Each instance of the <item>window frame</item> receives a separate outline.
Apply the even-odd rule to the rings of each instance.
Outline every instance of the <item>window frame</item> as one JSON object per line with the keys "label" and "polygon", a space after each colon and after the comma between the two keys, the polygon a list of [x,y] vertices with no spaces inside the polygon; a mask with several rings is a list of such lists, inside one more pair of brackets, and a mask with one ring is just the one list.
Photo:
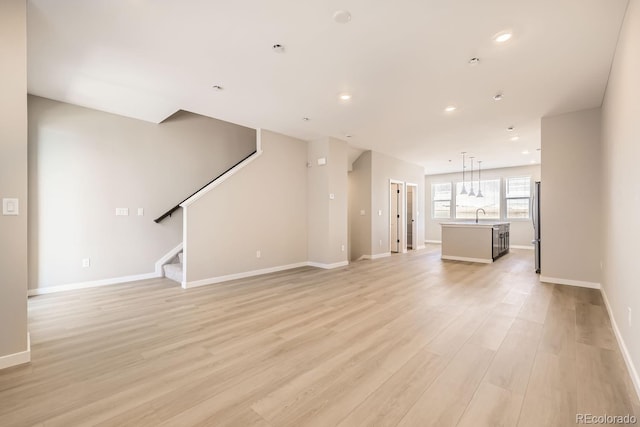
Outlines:
{"label": "window frame", "polygon": [[[504,220],[516,222],[521,221],[531,221],[531,197],[533,186],[533,180],[532,176],[523,175],[514,176],[504,177]],[[529,196],[516,196],[508,197],[509,180],[512,179],[527,179],[529,183]],[[527,217],[509,218],[508,202],[509,200],[527,200]]]}
{"label": "window frame", "polygon": [[[503,191],[502,189],[503,185],[502,178],[498,177],[494,177],[492,178],[484,179],[480,181],[485,183],[491,181],[497,182],[498,188],[498,195],[497,199],[498,207],[498,213],[496,217],[487,217],[483,216],[482,219],[495,220],[503,220],[503,196],[502,198]],[[452,207],[452,217],[453,219],[462,221],[471,219],[468,217],[458,217],[457,207],[458,205],[458,184],[464,183],[462,181],[453,181],[453,187],[455,191],[456,198],[453,206]]]}
{"label": "window frame", "polygon": [[[444,181],[440,182],[435,182],[431,183],[431,220],[443,220],[452,219],[452,206],[454,202],[454,187],[451,181]],[[435,217],[435,202],[442,202],[447,200],[449,203],[449,215],[446,217]],[[449,186],[449,199],[436,199],[434,189],[436,185],[442,185],[447,183]]]}

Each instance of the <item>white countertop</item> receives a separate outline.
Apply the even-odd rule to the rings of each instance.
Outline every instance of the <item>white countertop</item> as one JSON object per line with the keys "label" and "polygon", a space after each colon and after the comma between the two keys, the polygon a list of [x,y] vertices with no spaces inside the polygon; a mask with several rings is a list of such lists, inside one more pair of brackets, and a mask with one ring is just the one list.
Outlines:
{"label": "white countertop", "polygon": [[441,226],[452,227],[463,227],[484,228],[491,228],[496,225],[510,224],[509,222],[499,221],[480,221],[477,223],[473,220],[468,221],[464,221],[444,222],[440,223]]}

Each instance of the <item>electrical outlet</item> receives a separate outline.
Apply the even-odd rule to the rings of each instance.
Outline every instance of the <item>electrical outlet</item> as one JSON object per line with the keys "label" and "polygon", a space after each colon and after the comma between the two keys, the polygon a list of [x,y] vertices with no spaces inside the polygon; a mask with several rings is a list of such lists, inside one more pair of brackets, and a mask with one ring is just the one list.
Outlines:
{"label": "electrical outlet", "polygon": [[258,250],[256,252],[256,258],[261,258],[261,252],[262,251]]}
{"label": "electrical outlet", "polygon": [[82,267],[85,268],[89,268],[90,266],[90,258],[84,258],[82,261]]}
{"label": "electrical outlet", "polygon": [[379,240],[379,246],[382,247],[382,240]]}
{"label": "electrical outlet", "polygon": [[341,251],[344,252],[345,250],[345,245],[341,245]]}
{"label": "electrical outlet", "polygon": [[631,327],[632,325],[632,311],[631,307],[628,307],[628,326]]}
{"label": "electrical outlet", "polygon": [[138,208],[137,211],[137,215],[140,216],[144,216],[144,208]]}

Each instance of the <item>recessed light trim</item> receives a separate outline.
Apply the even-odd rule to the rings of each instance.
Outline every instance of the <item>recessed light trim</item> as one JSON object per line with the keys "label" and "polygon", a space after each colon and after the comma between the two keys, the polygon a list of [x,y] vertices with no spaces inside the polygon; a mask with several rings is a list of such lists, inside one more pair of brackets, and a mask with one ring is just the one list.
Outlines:
{"label": "recessed light trim", "polygon": [[506,128],[506,131],[509,132],[513,132],[515,130],[514,126],[510,126]]}
{"label": "recessed light trim", "polygon": [[493,96],[493,100],[495,101],[499,101],[503,99],[503,94],[499,93],[497,93],[497,94]]}
{"label": "recessed light trim", "polygon": [[272,50],[276,53],[284,53],[285,49],[285,48],[283,45],[279,44],[275,44],[272,46]]}
{"label": "recessed light trim", "polygon": [[447,106],[444,110],[446,112],[452,112],[456,110],[457,108],[457,107],[453,105],[451,105]]}
{"label": "recessed light trim", "polygon": [[510,31],[504,31],[499,33],[494,36],[494,41],[498,43],[504,43],[511,39],[513,37],[513,33]]}
{"label": "recessed light trim", "polygon": [[523,156],[524,155],[527,155],[531,153],[527,150],[526,150],[522,151]]}
{"label": "recessed light trim", "polygon": [[351,99],[352,97],[352,95],[348,93],[343,93],[339,95],[340,100],[345,101],[347,101]]}
{"label": "recessed light trim", "polygon": [[520,137],[518,136],[514,136],[509,139],[512,141],[516,141],[520,139]]}
{"label": "recessed light trim", "polygon": [[310,119],[309,117],[303,117],[302,120],[307,122],[311,120]]}
{"label": "recessed light trim", "polygon": [[473,57],[469,59],[468,63],[472,65],[478,64],[480,62],[480,58],[476,57]]}
{"label": "recessed light trim", "polygon": [[212,88],[213,89],[217,91],[219,91],[223,90],[223,87],[219,85],[213,85]]}

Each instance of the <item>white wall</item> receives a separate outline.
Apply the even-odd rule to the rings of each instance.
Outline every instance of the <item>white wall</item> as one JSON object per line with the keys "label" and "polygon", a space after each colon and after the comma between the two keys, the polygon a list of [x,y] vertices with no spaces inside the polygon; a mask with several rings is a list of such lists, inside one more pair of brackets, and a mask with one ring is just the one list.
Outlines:
{"label": "white wall", "polygon": [[[186,280],[190,285],[212,283],[225,276],[307,262],[307,143],[296,139],[272,132],[262,131],[262,155],[188,207],[185,212],[188,228],[185,244]],[[255,257],[258,250],[262,253],[260,258]]]}
{"label": "white wall", "polygon": [[28,209],[27,196],[27,120],[26,41],[26,2],[22,0],[2,0],[0,4],[0,66],[2,76],[0,83],[0,198],[19,198],[20,216],[0,216],[0,368],[29,360],[28,356],[8,358],[4,356],[15,355],[27,351],[27,213]]}
{"label": "white wall", "polygon": [[[178,203],[226,169],[253,151],[256,143],[255,130],[187,112],[180,112],[159,125],[45,99],[29,96],[29,197],[31,207],[29,217],[29,288],[43,288],[154,272],[154,262],[182,241],[182,214],[180,210],[159,224],[153,223],[154,219]],[[116,207],[129,208],[129,216],[115,216]],[[83,269],[81,261],[90,257],[91,266]],[[137,216],[138,207],[144,208],[144,216]]]}
{"label": "white wall", "polygon": [[[431,203],[432,193],[432,184],[450,182],[455,192],[455,183],[463,178],[461,172],[459,173],[432,175],[427,175],[425,178],[426,204],[425,205],[426,241],[441,241],[441,222],[453,220],[432,219],[432,207]],[[505,168],[489,169],[482,171],[482,180],[513,177],[528,176],[532,177],[532,181],[540,181],[540,165],[533,165],[531,166],[525,166]],[[515,220],[511,219],[510,232],[510,245],[532,247],[531,242],[534,234],[531,220]],[[506,208],[503,201],[501,204],[501,217],[505,217]]]}
{"label": "white wall", "polygon": [[600,263],[602,259],[601,218],[601,206],[602,200],[601,183],[602,179],[601,166],[600,122],[601,112],[600,108],[592,109],[543,118],[541,129],[541,144],[542,152],[541,171],[542,177],[541,200],[541,278],[552,282],[565,281],[575,281],[598,286],[601,280]]}
{"label": "white wall", "polygon": [[[640,0],[631,0],[621,32],[602,109],[602,133],[604,174],[603,191],[603,220],[602,224],[604,269],[602,282],[615,322],[626,345],[630,358],[636,369],[640,368],[640,288],[638,284],[638,255],[640,251],[640,170],[638,166],[640,155]],[[632,309],[632,326],[628,322],[628,308]],[[640,391],[640,385],[636,371],[636,390]]]}
{"label": "white wall", "polygon": [[[348,164],[346,143],[332,138],[309,142],[307,159],[308,165],[307,194],[308,202],[307,221],[309,225],[308,236],[308,249],[309,261],[325,266],[330,266],[348,261],[348,195],[347,172]],[[318,159],[326,159],[326,165],[318,165]],[[334,195],[332,200],[329,195]]]}

